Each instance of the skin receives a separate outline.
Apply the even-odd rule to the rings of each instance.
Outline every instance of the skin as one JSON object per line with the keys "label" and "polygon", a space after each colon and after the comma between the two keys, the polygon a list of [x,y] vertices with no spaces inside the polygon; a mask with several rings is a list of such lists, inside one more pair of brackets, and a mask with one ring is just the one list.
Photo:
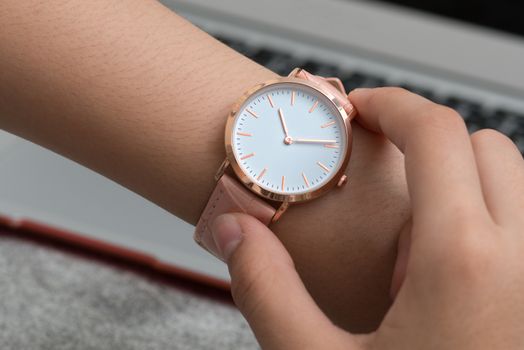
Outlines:
{"label": "skin", "polygon": [[[43,2],[28,0],[3,0],[0,4],[0,127],[59,153],[104,175],[136,192],[190,223],[195,224],[215,184],[213,177],[224,156],[223,133],[226,117],[233,103],[250,87],[276,77],[273,73],[226,47],[155,1],[149,0],[51,0]],[[389,288],[395,258],[398,233],[411,216],[405,179],[402,154],[381,135],[367,131],[355,123],[353,152],[348,173],[350,184],[310,203],[293,206],[272,229],[289,252],[307,289],[317,303],[335,324],[354,331],[367,331],[376,327],[390,305]]]}
{"label": "skin", "polygon": [[406,176],[412,205],[413,220],[401,250],[408,253],[399,256],[395,279],[398,284],[393,290],[395,301],[375,332],[362,335],[351,334],[334,325],[317,306],[300,280],[289,255],[270,230],[255,219],[244,214],[225,214],[214,221],[211,233],[218,247],[218,254],[227,261],[232,278],[233,297],[254,331],[263,349],[315,349],[378,350],[431,349],[435,350],[522,349],[524,344],[524,265],[521,252],[524,248],[524,161],[516,146],[505,136],[493,130],[483,130],[469,136],[463,120],[456,112],[401,89],[383,88],[355,90],[349,96],[360,112],[359,119],[369,130],[386,135],[405,155]]}

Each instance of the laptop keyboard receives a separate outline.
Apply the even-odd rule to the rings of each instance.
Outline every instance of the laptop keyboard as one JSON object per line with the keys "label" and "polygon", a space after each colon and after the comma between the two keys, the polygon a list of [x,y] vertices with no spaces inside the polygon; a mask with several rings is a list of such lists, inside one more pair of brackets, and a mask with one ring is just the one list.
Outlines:
{"label": "laptop keyboard", "polygon": [[270,48],[254,46],[242,41],[220,35],[215,35],[216,38],[237,51],[280,75],[287,75],[294,67],[301,67],[311,73],[323,76],[335,76],[340,78],[347,91],[360,87],[398,86],[423,96],[435,102],[454,108],[464,118],[468,128],[471,133],[480,129],[487,128],[496,129],[510,137],[516,144],[520,151],[524,155],[524,112],[520,112],[502,109],[489,109],[484,107],[481,102],[468,99],[458,96],[437,94],[429,87],[414,85],[409,82],[402,83],[394,82],[389,82],[386,78],[371,72],[357,71],[349,72],[332,64],[302,57],[297,57],[287,52],[276,50]]}

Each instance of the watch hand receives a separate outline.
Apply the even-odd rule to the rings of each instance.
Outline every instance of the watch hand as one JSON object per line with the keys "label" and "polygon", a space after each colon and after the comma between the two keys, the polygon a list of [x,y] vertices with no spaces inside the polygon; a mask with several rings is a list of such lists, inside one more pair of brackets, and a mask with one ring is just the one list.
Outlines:
{"label": "watch hand", "polygon": [[280,119],[285,135],[285,137],[289,137],[289,134],[288,129],[286,124],[285,119],[283,115],[283,112],[281,108],[280,109],[279,107],[278,112]]}
{"label": "watch hand", "polygon": [[282,109],[280,107],[278,110],[279,117],[285,134],[284,143],[287,145],[289,145],[293,143],[293,140],[289,135],[288,129],[286,124]]}
{"label": "watch hand", "polygon": [[296,138],[298,139],[293,139],[294,142],[299,143],[321,143],[323,144],[336,143],[336,140],[331,140],[313,139],[308,139]]}

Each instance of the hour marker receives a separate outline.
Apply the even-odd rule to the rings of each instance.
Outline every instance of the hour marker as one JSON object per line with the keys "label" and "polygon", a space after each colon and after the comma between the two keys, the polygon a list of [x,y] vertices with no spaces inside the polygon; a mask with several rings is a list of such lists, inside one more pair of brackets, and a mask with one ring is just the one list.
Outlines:
{"label": "hour marker", "polygon": [[245,110],[253,116],[253,117],[258,118],[258,115],[253,111],[249,109],[247,109]]}
{"label": "hour marker", "polygon": [[240,158],[242,160],[248,159],[249,158],[255,156],[255,153],[252,153],[248,154]]}
{"label": "hour marker", "polygon": [[257,177],[257,180],[260,180],[265,174],[267,170],[267,168],[264,168],[261,172]]}
{"label": "hour marker", "polygon": [[322,163],[319,161],[316,163],[323,169],[327,172],[330,172],[330,169]]}
{"label": "hour marker", "polygon": [[312,113],[317,107],[319,102],[317,101],[319,100],[315,101],[315,102],[311,108],[310,107],[309,113]]}
{"label": "hour marker", "polygon": [[282,176],[281,188],[283,192],[284,190],[285,180],[285,176]]}
{"label": "hour marker", "polygon": [[295,102],[295,91],[292,91],[291,96],[291,105],[293,106]]}
{"label": "hour marker", "polygon": [[252,135],[252,134],[244,132],[237,132],[237,135],[251,137]]}
{"label": "hour marker", "polygon": [[309,182],[304,172],[302,172],[302,176],[306,186],[307,187],[309,188],[310,184],[309,186]]}
{"label": "hour marker", "polygon": [[268,93],[267,97],[270,104],[273,109],[274,107],[274,103],[270,95]]}
{"label": "hour marker", "polygon": [[324,147],[328,148],[332,148],[337,149],[339,148],[339,146],[335,144],[325,144]]}
{"label": "hour marker", "polygon": [[330,126],[335,124],[336,122],[334,121],[330,121],[332,122],[329,122],[325,124],[321,125],[321,128],[326,128]]}

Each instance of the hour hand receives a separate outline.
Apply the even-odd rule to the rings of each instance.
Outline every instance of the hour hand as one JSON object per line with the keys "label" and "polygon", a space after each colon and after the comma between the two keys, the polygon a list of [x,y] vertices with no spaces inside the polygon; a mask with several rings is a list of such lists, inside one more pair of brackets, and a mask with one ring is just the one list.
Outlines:
{"label": "hour hand", "polygon": [[289,136],[289,132],[285,120],[282,109],[280,107],[278,110],[279,117],[285,134],[284,143],[287,145],[289,145],[293,143],[293,139]]}
{"label": "hour hand", "polygon": [[288,136],[289,138],[289,134],[288,130],[283,113],[282,109],[280,107],[278,110],[279,117],[285,134],[286,139]]}

